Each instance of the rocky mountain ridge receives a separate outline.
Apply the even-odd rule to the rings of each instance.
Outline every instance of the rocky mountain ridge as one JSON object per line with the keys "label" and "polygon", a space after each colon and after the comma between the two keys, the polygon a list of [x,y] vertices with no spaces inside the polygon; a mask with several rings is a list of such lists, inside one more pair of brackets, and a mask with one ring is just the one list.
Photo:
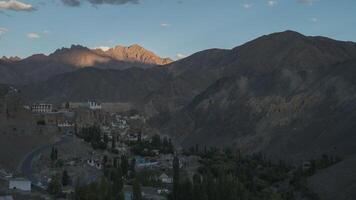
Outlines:
{"label": "rocky mountain ridge", "polygon": [[37,54],[31,56],[24,59],[10,58],[4,58],[0,60],[0,83],[5,84],[9,84],[22,85],[34,82],[44,81],[54,76],[65,73],[72,72],[81,68],[92,67],[103,69],[114,69],[121,70],[133,67],[146,68],[150,68],[157,65],[159,66],[173,62],[168,58],[161,58],[152,52],[147,50],[142,47],[137,45],[133,45],[129,47],[122,47],[120,46],[104,51],[96,49],[94,50],[78,45],[73,45],[69,48],[62,48],[49,55]]}

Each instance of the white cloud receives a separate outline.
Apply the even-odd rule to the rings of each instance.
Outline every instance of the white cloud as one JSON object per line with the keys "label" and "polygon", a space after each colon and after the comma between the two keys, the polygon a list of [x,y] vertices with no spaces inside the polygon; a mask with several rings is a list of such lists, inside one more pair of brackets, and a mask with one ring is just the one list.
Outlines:
{"label": "white cloud", "polygon": [[314,17],[310,19],[311,21],[315,23],[318,22],[318,18]]}
{"label": "white cloud", "polygon": [[163,27],[170,27],[171,25],[172,24],[165,23],[161,23],[160,26]]}
{"label": "white cloud", "polygon": [[311,5],[317,0],[297,0],[298,3],[309,5]]}
{"label": "white cloud", "polygon": [[253,5],[253,4],[246,3],[241,5],[243,6],[243,7],[247,9],[251,8]]}
{"label": "white cloud", "polygon": [[29,39],[39,39],[40,37],[40,35],[36,33],[31,32],[33,33],[28,33],[27,36]]}
{"label": "white cloud", "polygon": [[177,53],[176,55],[177,59],[182,59],[188,56],[181,53]]}
{"label": "white cloud", "polygon": [[7,0],[5,1],[0,1],[0,9],[10,10],[17,11],[32,11],[36,9],[30,4],[28,4],[15,0]]}
{"label": "white cloud", "polygon": [[273,7],[277,5],[278,3],[278,1],[274,0],[268,0],[267,2],[270,7]]}
{"label": "white cloud", "polygon": [[95,49],[99,49],[103,51],[107,51],[112,47],[104,46],[100,46],[92,48]]}
{"label": "white cloud", "polygon": [[7,32],[8,32],[8,29],[1,27],[0,28],[0,37],[3,35]]}
{"label": "white cloud", "polygon": [[52,32],[49,30],[44,30],[43,33],[46,34],[50,34]]}

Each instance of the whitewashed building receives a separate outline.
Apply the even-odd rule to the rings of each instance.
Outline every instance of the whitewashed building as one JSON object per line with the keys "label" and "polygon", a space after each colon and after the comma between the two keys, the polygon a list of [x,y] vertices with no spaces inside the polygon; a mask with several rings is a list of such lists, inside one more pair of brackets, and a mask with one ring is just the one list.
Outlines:
{"label": "whitewashed building", "polygon": [[100,110],[102,108],[101,104],[95,101],[88,101],[89,108],[93,110]]}
{"label": "whitewashed building", "polygon": [[52,112],[53,108],[52,104],[36,103],[38,104],[34,104],[31,106],[31,110],[32,112],[41,113],[48,113]]}
{"label": "whitewashed building", "polygon": [[163,173],[159,176],[159,180],[163,183],[169,184],[173,183],[173,178],[168,176],[167,174]]}
{"label": "whitewashed building", "polygon": [[74,123],[73,123],[66,121],[61,121],[63,122],[59,122],[58,121],[57,126],[61,128],[70,127],[74,127],[75,126]]}
{"label": "whitewashed building", "polygon": [[31,190],[31,181],[28,180],[23,178],[13,178],[15,179],[10,179],[9,184],[9,189],[12,190],[20,190],[30,192]]}
{"label": "whitewashed building", "polygon": [[0,196],[0,200],[14,200],[14,199],[11,195],[8,195],[4,196]]}

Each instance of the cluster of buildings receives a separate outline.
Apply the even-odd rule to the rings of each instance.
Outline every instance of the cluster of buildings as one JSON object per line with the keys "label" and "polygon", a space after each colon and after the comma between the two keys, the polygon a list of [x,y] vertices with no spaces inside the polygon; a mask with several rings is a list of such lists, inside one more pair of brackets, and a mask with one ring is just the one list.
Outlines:
{"label": "cluster of buildings", "polygon": [[116,128],[121,130],[125,130],[125,129],[129,128],[128,121],[128,117],[120,115],[114,114],[113,117],[113,121],[111,122],[111,126],[116,129]]}
{"label": "cluster of buildings", "polygon": [[66,109],[86,108],[88,108],[92,110],[98,110],[102,109],[101,103],[99,103],[95,101],[90,101],[86,102],[68,102],[62,105],[62,107],[54,109],[54,105],[53,104],[45,103],[35,103],[30,106],[25,106],[25,108],[27,108],[31,110],[32,112],[37,113],[48,113],[57,112],[57,110]]}
{"label": "cluster of buildings", "polygon": [[66,109],[70,109],[87,108],[93,110],[101,110],[102,108],[102,107],[101,103],[100,103],[96,101],[89,101],[87,102],[69,102],[65,103],[64,107],[68,108]]}
{"label": "cluster of buildings", "polygon": [[[105,124],[110,127],[111,130],[122,131],[128,128],[128,120],[141,120],[142,116],[138,115],[129,116],[131,117],[115,114],[119,112],[124,112],[128,111],[134,107],[128,103],[100,103],[96,101],[88,101],[86,102],[66,102],[59,106],[53,104],[47,103],[35,103],[31,105],[24,106],[24,108],[29,110],[34,113],[45,118],[46,124],[51,125],[55,125],[62,128],[74,127],[76,123],[80,127],[100,121],[101,124]],[[99,117],[109,118],[102,113],[112,113],[112,119],[108,120],[106,119],[97,119]],[[76,121],[73,116],[68,118],[67,115],[76,114]],[[111,124],[101,123],[105,121],[110,121]],[[95,112],[97,111],[104,111],[102,112]]]}
{"label": "cluster of buildings", "polygon": [[115,102],[117,103],[109,102],[102,103],[92,100],[91,101],[83,102],[68,102],[62,105],[62,107],[66,107],[68,109],[89,108],[87,109],[94,110],[102,110],[104,111],[116,113],[117,112],[124,112],[128,111],[133,108],[133,107],[134,106],[129,103],[123,103]]}
{"label": "cluster of buildings", "polygon": [[[149,136],[142,133],[141,123],[145,123],[146,119],[142,116],[138,114],[126,114],[131,112],[121,112],[122,114],[116,113],[114,108],[125,111],[126,109],[131,108],[129,104],[118,104],[113,103],[109,104],[99,103],[95,101],[89,101],[87,102],[67,102],[58,108],[51,104],[39,103],[31,105],[29,109],[43,118],[47,125],[55,125],[59,128],[79,128],[89,126],[95,124],[99,124],[103,138],[107,136],[108,140],[107,144],[110,151],[104,152],[94,153],[89,156],[82,157],[80,161],[70,160],[64,160],[64,165],[68,167],[86,167],[85,169],[97,171],[102,170],[104,166],[103,157],[107,155],[108,162],[115,163],[113,159],[118,157],[123,154],[130,155],[130,144],[137,144],[134,142],[148,140]],[[172,169],[172,165],[174,154],[160,154],[160,150],[151,150],[156,152],[150,157],[135,157],[136,161],[136,168],[138,171],[143,170],[150,170],[155,172],[154,179],[168,185],[173,183]],[[19,189],[26,191],[31,191],[31,182],[24,179],[13,179],[9,185],[10,188]],[[187,163],[185,158],[180,158],[182,167]],[[168,190],[160,188],[159,194],[168,193]],[[110,112],[104,110],[109,108]]]}

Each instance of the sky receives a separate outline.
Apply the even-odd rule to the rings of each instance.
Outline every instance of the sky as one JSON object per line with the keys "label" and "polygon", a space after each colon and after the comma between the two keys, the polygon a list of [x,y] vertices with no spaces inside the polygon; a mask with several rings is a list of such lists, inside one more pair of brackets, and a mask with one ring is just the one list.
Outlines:
{"label": "sky", "polygon": [[306,35],[321,35],[339,40],[356,41],[356,0],[0,0],[0,56],[15,56],[26,57],[33,54],[40,53],[48,54],[59,48],[79,44],[91,48],[138,44],[150,50],[163,57],[170,57],[174,59],[179,59],[205,49],[216,48],[223,48],[230,49],[263,35],[288,30],[294,30]]}

